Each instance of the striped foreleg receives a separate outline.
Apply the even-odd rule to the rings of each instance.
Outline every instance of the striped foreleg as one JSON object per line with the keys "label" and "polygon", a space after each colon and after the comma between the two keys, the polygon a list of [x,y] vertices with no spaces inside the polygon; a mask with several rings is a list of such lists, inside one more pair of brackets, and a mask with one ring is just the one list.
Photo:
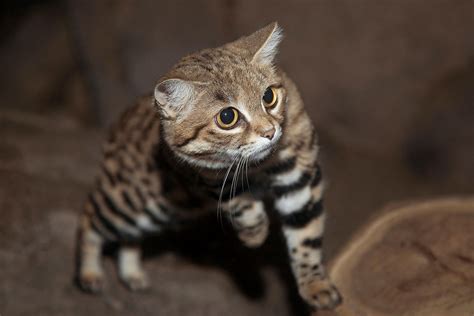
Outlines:
{"label": "striped foreleg", "polygon": [[342,301],[339,293],[326,276],[322,262],[322,245],[325,217],[322,200],[322,186],[320,174],[317,168],[313,171],[302,171],[296,168],[284,174],[277,176],[275,180],[274,191],[276,196],[275,205],[281,219],[283,232],[286,240],[293,273],[297,282],[300,294],[309,305],[317,309],[332,309]]}

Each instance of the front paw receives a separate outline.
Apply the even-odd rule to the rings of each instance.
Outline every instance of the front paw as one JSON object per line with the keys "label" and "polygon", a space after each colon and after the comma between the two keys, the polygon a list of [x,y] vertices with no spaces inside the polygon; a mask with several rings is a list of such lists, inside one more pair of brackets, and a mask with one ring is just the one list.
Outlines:
{"label": "front paw", "polygon": [[238,234],[239,238],[244,244],[246,246],[250,248],[255,248],[261,246],[265,241],[268,235],[269,231],[269,226],[267,222],[265,222],[253,227],[248,227],[241,230]]}
{"label": "front paw", "polygon": [[300,294],[311,307],[317,310],[322,310],[333,309],[342,303],[342,297],[336,287],[327,279],[316,279],[300,285]]}
{"label": "front paw", "polygon": [[143,271],[136,271],[132,273],[128,273],[120,277],[122,281],[130,291],[144,291],[149,289],[150,285],[149,280],[147,274]]}

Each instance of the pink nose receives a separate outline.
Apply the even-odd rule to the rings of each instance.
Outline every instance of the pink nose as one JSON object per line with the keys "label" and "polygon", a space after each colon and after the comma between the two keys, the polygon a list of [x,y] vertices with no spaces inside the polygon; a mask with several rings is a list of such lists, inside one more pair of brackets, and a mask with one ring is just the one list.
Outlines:
{"label": "pink nose", "polygon": [[264,131],[263,132],[261,135],[261,136],[270,140],[272,140],[274,136],[276,131],[274,127],[271,127],[271,128]]}

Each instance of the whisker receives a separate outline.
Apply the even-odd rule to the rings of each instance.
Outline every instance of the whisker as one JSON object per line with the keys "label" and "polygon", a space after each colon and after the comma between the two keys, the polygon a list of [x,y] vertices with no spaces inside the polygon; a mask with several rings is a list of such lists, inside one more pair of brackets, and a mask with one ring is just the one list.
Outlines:
{"label": "whisker", "polygon": [[[236,170],[233,176],[231,187],[229,195],[229,200],[231,200],[235,198],[236,194],[236,190],[238,186],[238,184],[239,174],[242,169],[243,162],[244,158],[245,157],[241,156],[237,164]],[[231,222],[233,226],[233,219],[232,214],[233,216],[232,210],[229,210]]]}
{"label": "whisker", "polygon": [[242,157],[239,157],[235,172],[233,175],[231,186],[229,194],[229,200],[231,200],[235,197],[236,185],[237,183],[238,185],[238,175],[240,168],[242,160]]}
{"label": "whisker", "polygon": [[222,227],[223,227],[222,220],[222,197],[226,182],[229,175],[235,162],[236,162],[238,157],[236,157],[232,162],[227,171],[224,178],[223,184],[220,191],[217,209],[217,216],[220,221]]}
{"label": "whisker", "polygon": [[251,194],[250,183],[248,177],[249,162],[250,158],[251,157],[247,157],[246,162],[246,179],[248,190]]}
{"label": "whisker", "polygon": [[247,157],[244,157],[243,159],[241,175],[241,190],[243,191],[245,188],[244,183],[245,167],[245,162],[246,164]]}

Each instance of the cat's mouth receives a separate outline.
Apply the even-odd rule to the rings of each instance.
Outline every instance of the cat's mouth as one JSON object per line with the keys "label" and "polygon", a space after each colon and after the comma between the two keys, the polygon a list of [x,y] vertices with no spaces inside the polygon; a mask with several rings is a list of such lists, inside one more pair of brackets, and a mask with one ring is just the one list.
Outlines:
{"label": "cat's mouth", "polygon": [[255,161],[258,162],[263,160],[267,158],[275,149],[276,148],[281,135],[281,134],[280,130],[277,130],[277,134],[276,134],[274,139],[269,142],[270,141],[259,141],[252,146],[248,151],[244,152],[244,156],[248,157],[251,161]]}

